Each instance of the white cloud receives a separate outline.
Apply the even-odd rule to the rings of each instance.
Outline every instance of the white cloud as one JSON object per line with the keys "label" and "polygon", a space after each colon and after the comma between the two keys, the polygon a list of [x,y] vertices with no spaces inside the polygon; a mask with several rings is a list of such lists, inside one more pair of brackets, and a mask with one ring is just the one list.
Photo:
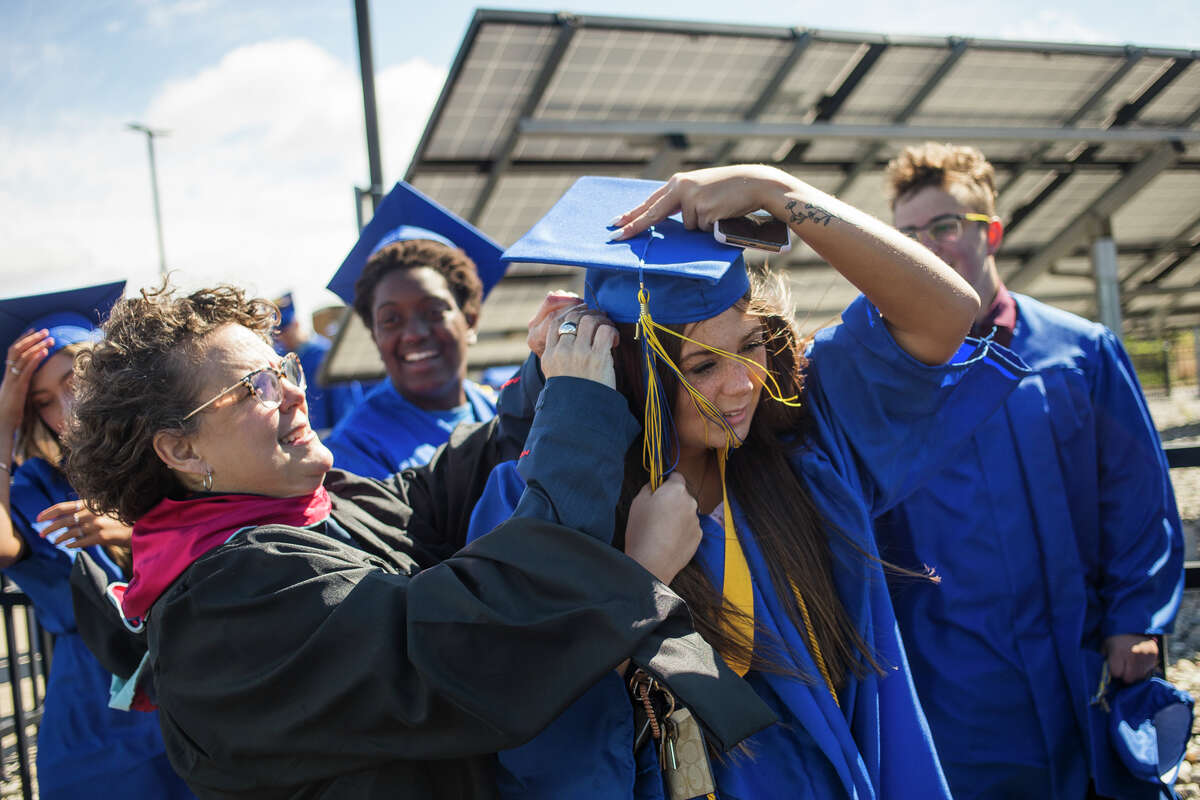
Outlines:
{"label": "white cloud", "polygon": [[[354,241],[353,185],[367,182],[361,87],[356,70],[305,39],[258,43],[232,51],[213,66],[189,78],[164,85],[138,120],[171,133],[155,140],[167,260],[180,284],[197,285],[226,279],[267,294],[294,287],[308,308],[329,298],[321,289]],[[126,119],[111,116],[79,118],[64,114],[36,136],[0,127],[0,244],[0,267],[6,295],[124,276],[136,287],[156,280],[157,260],[145,140],[125,130]],[[418,59],[379,72],[377,79],[386,178],[394,180],[406,165],[446,75],[444,71]]]}

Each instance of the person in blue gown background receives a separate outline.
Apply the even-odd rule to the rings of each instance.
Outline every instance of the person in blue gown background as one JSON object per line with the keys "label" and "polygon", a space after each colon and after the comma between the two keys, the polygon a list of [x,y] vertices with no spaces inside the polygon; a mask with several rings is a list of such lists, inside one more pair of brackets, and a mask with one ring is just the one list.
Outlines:
{"label": "person in blue gown background", "polygon": [[[659,469],[653,454],[663,447],[662,465],[681,478],[697,503],[703,535],[696,559],[676,575],[659,576],[688,601],[698,628],[782,720],[747,741],[747,752],[713,763],[720,798],[950,798],[912,685],[873,541],[871,520],[914,490],[1001,401],[1024,370],[988,342],[961,344],[977,302],[956,275],[877,221],[784,173],[763,167],[733,167],[679,174],[666,183],[582,178],[541,222],[504,254],[507,259],[587,266],[587,305],[614,318],[622,334],[615,361],[620,386],[635,413],[658,408],[628,456],[623,508]],[[662,797],[657,754],[651,746],[634,751],[634,722],[622,679],[609,675],[528,745],[499,754],[503,797]],[[818,334],[805,359],[786,303],[749,279],[740,253],[666,216],[676,211],[693,228],[762,208],[783,220],[866,294],[847,309],[841,325]],[[471,536],[481,536],[506,517],[522,495],[521,461],[539,457],[534,445],[520,460],[497,467],[472,518]],[[572,334],[592,312],[571,308],[562,323],[548,313],[530,340],[536,353],[541,339]],[[629,513],[614,538],[626,548],[653,545],[654,522]],[[536,401],[535,370],[527,363],[522,381],[530,410]],[[660,365],[647,385],[646,358]],[[669,401],[646,403],[652,387]]]}
{"label": "person in blue gown background", "polygon": [[342,382],[332,385],[320,384],[321,367],[331,348],[330,340],[304,326],[297,315],[294,298],[290,292],[276,299],[275,303],[279,311],[279,327],[272,333],[274,347],[280,356],[295,352],[307,377],[306,400],[309,410],[309,424],[320,433],[327,433],[362,401],[366,391],[359,381]]}
{"label": "person in blue gown background", "polygon": [[909,566],[928,565],[942,578],[937,586],[896,582],[893,600],[919,692],[955,798],[989,800],[1016,797],[1081,799],[1089,795],[1089,777],[1098,795],[1119,798],[1158,797],[1157,786],[1131,779],[1103,736],[1093,737],[1089,717],[1104,713],[1088,702],[1097,691],[1104,661],[1117,682],[1133,683],[1146,677],[1158,663],[1157,635],[1170,631],[1182,592],[1182,533],[1165,459],[1132,365],[1116,336],[1102,326],[1006,289],[994,261],[1004,230],[996,214],[994,169],[975,148],[931,143],[906,149],[890,164],[888,175],[896,227],[924,244],[971,283],[983,301],[972,331],[1012,348],[1033,371],[992,417],[961,445],[947,467],[879,522],[878,539],[884,557]]}
{"label": "person in blue gown background", "polygon": [[[77,552],[84,551],[113,578],[128,576],[130,529],[114,519],[93,514],[81,502],[58,467],[62,455],[57,441],[65,426],[73,392],[74,358],[89,346],[100,316],[123,294],[124,282],[37,296],[0,300],[0,334],[9,344],[0,397],[0,441],[14,442],[21,462],[10,482],[0,481],[8,512],[0,518],[0,566],[33,601],[40,624],[54,635],[54,649],[38,737],[37,766],[38,793],[42,800],[71,800],[94,796],[173,798],[194,797],[167,762],[157,714],[109,708],[111,677],[84,645],[76,628],[68,577]],[[0,464],[10,470],[8,453]]]}
{"label": "person in blue gown background", "polygon": [[460,422],[484,422],[495,416],[495,393],[466,378],[468,347],[475,342],[483,300],[504,272],[499,246],[464,221],[402,182],[388,194],[328,286],[352,306],[370,333],[385,367],[386,379],[367,392],[363,401],[336,426],[325,442],[334,455],[337,468],[379,479],[407,467],[425,464]]}

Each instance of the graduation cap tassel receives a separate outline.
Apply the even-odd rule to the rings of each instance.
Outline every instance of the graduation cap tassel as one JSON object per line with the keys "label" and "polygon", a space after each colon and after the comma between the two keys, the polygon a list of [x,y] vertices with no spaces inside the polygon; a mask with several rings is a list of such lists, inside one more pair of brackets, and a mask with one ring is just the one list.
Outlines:
{"label": "graduation cap tassel", "polygon": [[793,582],[792,589],[803,619],[806,631],[806,636],[811,654],[826,685],[835,703],[840,707],[840,701],[819,645],[816,640],[810,615],[803,597],[798,587]]}

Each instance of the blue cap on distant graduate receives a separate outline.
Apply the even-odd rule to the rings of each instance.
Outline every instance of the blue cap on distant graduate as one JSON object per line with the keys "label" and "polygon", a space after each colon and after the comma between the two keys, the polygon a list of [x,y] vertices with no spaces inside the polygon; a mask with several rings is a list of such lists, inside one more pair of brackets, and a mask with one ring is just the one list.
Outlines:
{"label": "blue cap on distant graduate", "polygon": [[640,316],[639,289],[643,284],[649,299],[649,314],[658,324],[678,324],[708,319],[728,309],[750,290],[742,249],[717,242],[709,232],[686,229],[678,213],[629,240],[609,242],[616,229],[608,224],[616,217],[636,207],[661,186],[661,182],[605,177],[581,177],[532,229],[503,253],[503,260],[585,267],[585,298],[590,307],[602,309],[616,322],[636,322]]}
{"label": "blue cap on distant graduate", "polygon": [[404,182],[398,182],[380,204],[373,218],[363,229],[357,242],[328,284],[328,288],[350,305],[354,302],[355,284],[368,260],[383,247],[401,241],[426,240],[463,250],[475,264],[486,297],[503,276],[507,265],[500,259],[502,247],[472,225]]}
{"label": "blue cap on distant graduate", "polygon": [[278,329],[281,330],[290,325],[295,319],[295,308],[293,296],[291,292],[287,292],[277,299],[276,303],[279,313]]}
{"label": "blue cap on distant graduate", "polygon": [[68,290],[14,298],[0,299],[0,347],[9,348],[25,331],[47,329],[54,341],[47,358],[67,346],[82,342],[96,341],[99,337],[98,327],[106,318],[112,307],[124,294],[125,282],[120,281]]}

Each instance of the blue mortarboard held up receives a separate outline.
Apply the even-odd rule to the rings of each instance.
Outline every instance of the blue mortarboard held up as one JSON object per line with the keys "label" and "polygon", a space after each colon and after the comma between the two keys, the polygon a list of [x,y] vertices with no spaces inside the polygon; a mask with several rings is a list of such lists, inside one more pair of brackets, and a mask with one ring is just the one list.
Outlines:
{"label": "blue mortarboard held up", "polygon": [[27,330],[47,329],[54,341],[47,358],[68,345],[95,340],[98,336],[97,329],[113,306],[124,295],[125,281],[119,281],[61,291],[0,300],[0,339],[6,349]]}
{"label": "blue mortarboard held up", "polygon": [[639,288],[643,282],[650,301],[649,313],[658,324],[673,324],[700,321],[722,313],[748,292],[749,284],[741,249],[716,242],[707,232],[686,229],[677,214],[630,240],[609,242],[614,230],[608,222],[640,204],[662,184],[653,181],[604,177],[580,178],[536,225],[502,255],[505,261],[557,264],[586,268],[586,301],[618,322],[637,322],[639,315]]}
{"label": "blue mortarboard held up", "polygon": [[462,249],[475,264],[486,297],[503,276],[507,265],[500,259],[502,248],[478,229],[404,182],[399,182],[379,205],[373,218],[363,229],[358,240],[328,284],[328,288],[349,304],[353,304],[355,284],[368,260],[383,247],[399,241],[422,239]]}
{"label": "blue mortarboard held up", "polygon": [[[674,372],[702,413],[727,433],[729,447],[741,444],[719,410],[690,385],[659,343],[660,334],[680,337],[678,333],[662,326],[702,321],[721,314],[749,293],[750,285],[741,248],[717,242],[709,232],[686,229],[679,215],[671,216],[629,240],[610,241],[615,229],[610,224],[613,219],[638,206],[663,184],[654,181],[590,176],[578,179],[541,220],[503,254],[503,260],[564,265],[585,268],[585,298],[589,306],[604,311],[614,322],[637,323],[637,334],[646,360],[647,402],[645,423],[648,471],[655,489],[665,473],[663,439],[674,435],[669,405],[662,397],[655,362]],[[781,397],[771,375],[760,365],[734,354],[695,343],[717,354],[742,361],[762,375],[773,398],[791,404],[797,399]]]}

